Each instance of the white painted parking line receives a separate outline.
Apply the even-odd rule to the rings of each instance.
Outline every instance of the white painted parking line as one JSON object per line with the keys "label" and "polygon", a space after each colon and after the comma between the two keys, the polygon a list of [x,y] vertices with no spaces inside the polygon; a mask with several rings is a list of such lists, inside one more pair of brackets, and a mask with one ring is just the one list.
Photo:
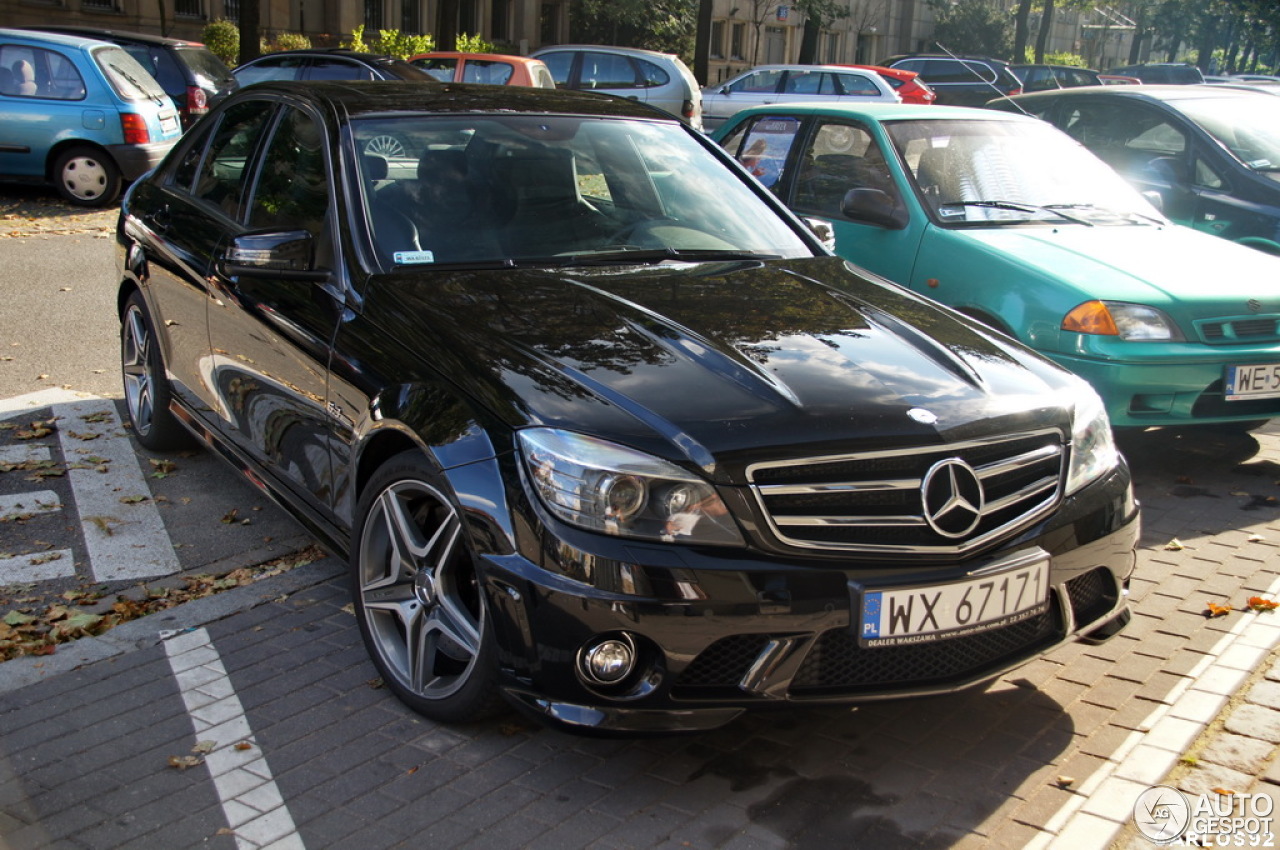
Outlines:
{"label": "white painted parking line", "polygon": [[34,410],[56,404],[98,398],[91,394],[56,388],[52,388],[0,400],[0,418],[15,418],[25,415],[29,415]]}
{"label": "white painted parking line", "polygon": [[[95,580],[102,581],[156,577],[178,572],[180,565],[139,464],[139,460],[117,414],[115,404],[106,398],[55,404],[52,411],[59,418],[57,431],[64,458],[70,467],[67,474],[81,521],[83,536]],[[90,468],[77,468],[76,459],[87,454],[100,459]]]}
{"label": "white painted parking line", "polygon": [[34,552],[30,554],[0,558],[0,586],[19,584],[75,576],[74,552],[69,549]]}
{"label": "white painted parking line", "polygon": [[267,761],[254,739],[242,706],[206,630],[201,628],[164,639],[166,652],[195,731],[196,746],[202,749],[211,747],[204,757],[239,849],[254,850],[268,846],[273,850],[304,850],[304,844],[270,771]]}
{"label": "white painted parking line", "polygon": [[62,509],[60,497],[52,491],[44,490],[0,495],[0,519],[11,520],[20,517],[57,512]]}

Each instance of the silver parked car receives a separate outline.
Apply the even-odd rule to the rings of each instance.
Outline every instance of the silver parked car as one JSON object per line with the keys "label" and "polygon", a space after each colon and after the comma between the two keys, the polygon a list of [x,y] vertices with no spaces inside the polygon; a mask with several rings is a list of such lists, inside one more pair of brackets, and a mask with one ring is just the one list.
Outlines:
{"label": "silver parked car", "polygon": [[677,55],[641,49],[598,45],[556,45],[536,51],[531,56],[546,63],[554,78],[557,88],[588,91],[619,96],[649,104],[674,115],[695,129],[702,130],[702,98],[695,76]]}
{"label": "silver parked car", "polygon": [[762,65],[743,73],[721,84],[703,89],[703,118],[706,129],[712,131],[737,112],[748,107],[778,103],[812,102],[831,103],[851,101],[879,101],[901,103],[901,98],[880,75],[872,71],[839,66],[801,65]]}

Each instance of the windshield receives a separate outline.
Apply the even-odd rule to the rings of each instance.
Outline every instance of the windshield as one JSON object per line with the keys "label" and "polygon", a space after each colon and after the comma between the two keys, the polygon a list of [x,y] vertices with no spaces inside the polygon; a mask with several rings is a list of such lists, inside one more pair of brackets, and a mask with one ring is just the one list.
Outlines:
{"label": "windshield", "polygon": [[1224,145],[1229,151],[1248,167],[1257,171],[1267,172],[1276,179],[1280,179],[1280,97],[1260,94],[1258,96],[1210,98],[1179,101],[1176,105],[1189,118]]}
{"label": "windshield", "polygon": [[121,48],[114,46],[108,46],[94,51],[95,57],[111,85],[123,99],[133,101],[167,99],[167,95],[149,72],[131,56]]}
{"label": "windshield", "polygon": [[886,129],[927,207],[942,224],[984,223],[1104,223],[1165,222],[1159,213],[1108,166],[1068,136],[1043,122],[1024,120],[927,120],[886,122]]}
{"label": "windshield", "polygon": [[752,188],[679,125],[639,120],[523,115],[414,116],[360,118],[352,123],[364,170],[364,195],[379,259],[390,264],[473,263],[634,263],[721,258],[812,256],[813,250]]}

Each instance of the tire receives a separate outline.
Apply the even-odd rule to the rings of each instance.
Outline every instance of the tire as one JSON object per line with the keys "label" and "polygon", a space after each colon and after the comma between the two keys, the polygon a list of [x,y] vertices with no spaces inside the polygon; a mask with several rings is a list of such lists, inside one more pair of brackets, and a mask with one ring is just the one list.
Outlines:
{"label": "tire", "polygon": [[145,303],[140,293],[134,292],[127,300],[121,320],[121,367],[127,413],[135,437],[144,448],[159,451],[178,448],[191,444],[191,437],[169,409],[171,394],[154,331]]}
{"label": "tire", "polygon": [[123,182],[120,170],[112,158],[104,152],[87,146],[76,146],[63,151],[56,160],[53,173],[57,189],[64,199],[74,204],[87,207],[102,207],[114,202],[119,196]]}
{"label": "tire", "polygon": [[355,612],[366,648],[387,687],[410,708],[431,719],[451,723],[476,720],[496,714],[503,704],[496,687],[496,651],[483,590],[464,533],[458,509],[438,481],[438,476],[420,453],[410,451],[394,457],[376,472],[360,497],[352,539],[350,573]]}

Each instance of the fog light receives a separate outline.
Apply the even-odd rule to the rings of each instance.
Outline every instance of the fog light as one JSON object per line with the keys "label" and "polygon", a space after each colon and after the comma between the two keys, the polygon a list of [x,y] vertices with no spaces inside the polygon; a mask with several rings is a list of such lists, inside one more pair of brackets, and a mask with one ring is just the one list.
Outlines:
{"label": "fog light", "polygon": [[585,677],[598,684],[615,684],[626,678],[633,670],[636,659],[635,645],[626,635],[620,637],[608,638],[585,646],[579,657],[579,666]]}

